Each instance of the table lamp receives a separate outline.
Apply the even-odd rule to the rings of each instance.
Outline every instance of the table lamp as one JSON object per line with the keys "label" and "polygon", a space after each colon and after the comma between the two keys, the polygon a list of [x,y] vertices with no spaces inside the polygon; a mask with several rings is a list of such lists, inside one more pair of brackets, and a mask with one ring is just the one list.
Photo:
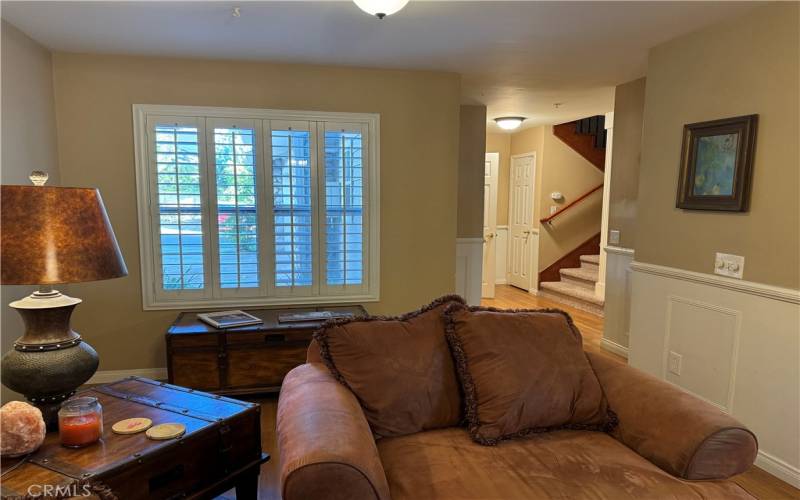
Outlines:
{"label": "table lamp", "polygon": [[70,316],[80,300],[53,290],[52,285],[110,279],[127,275],[127,270],[98,189],[87,188],[44,187],[48,174],[34,171],[30,176],[33,186],[4,185],[0,187],[0,284],[38,285],[39,289],[27,297],[8,304],[21,315],[25,325],[24,334],[14,342],[14,347],[2,357],[2,383],[11,389],[22,394],[42,411],[45,421],[51,429],[56,419],[59,406],[96,372],[99,361],[96,351],[70,328]]}

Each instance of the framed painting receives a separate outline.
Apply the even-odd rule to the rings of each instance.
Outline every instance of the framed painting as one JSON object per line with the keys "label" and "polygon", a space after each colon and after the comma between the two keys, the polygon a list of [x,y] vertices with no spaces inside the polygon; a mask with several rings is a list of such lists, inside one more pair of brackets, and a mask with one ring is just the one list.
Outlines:
{"label": "framed painting", "polygon": [[676,206],[683,209],[744,212],[748,210],[754,157],[758,115],[750,115],[684,125],[679,181]]}

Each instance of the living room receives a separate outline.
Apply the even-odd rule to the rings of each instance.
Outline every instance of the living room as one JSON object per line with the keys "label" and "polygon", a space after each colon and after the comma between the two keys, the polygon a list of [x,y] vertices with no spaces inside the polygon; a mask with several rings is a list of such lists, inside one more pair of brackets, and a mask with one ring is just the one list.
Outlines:
{"label": "living room", "polygon": [[[3,409],[3,496],[53,497],[80,486],[103,498],[530,498],[800,498],[800,105],[798,3],[480,2],[358,0],[321,2],[4,2],[2,6],[2,290],[3,404],[21,401]],[[87,445],[70,449],[58,429],[77,391],[95,405],[75,411],[99,414],[98,435]],[[558,127],[581,131],[581,119],[603,116],[601,169],[562,144]],[[700,172],[708,136],[737,141],[719,173]],[[593,309],[540,285],[588,275]],[[236,310],[254,316],[253,323],[227,329],[204,322],[203,313]],[[496,200],[486,194],[487,154],[497,153]],[[527,220],[516,228],[528,247],[514,253],[514,216]],[[514,337],[514,333],[539,333],[540,343]],[[519,118],[512,131],[499,127],[504,118]],[[513,176],[528,167],[529,185]],[[580,244],[597,234],[591,253]]]}

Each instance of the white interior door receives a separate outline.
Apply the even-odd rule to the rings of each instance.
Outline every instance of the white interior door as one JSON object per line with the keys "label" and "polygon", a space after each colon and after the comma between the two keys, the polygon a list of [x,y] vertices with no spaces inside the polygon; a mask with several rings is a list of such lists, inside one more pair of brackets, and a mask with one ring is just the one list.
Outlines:
{"label": "white interior door", "polygon": [[497,194],[499,159],[499,153],[486,153],[485,157],[483,219],[483,252],[481,296],[485,298],[494,298],[495,294],[496,252],[497,220]]}
{"label": "white interior door", "polygon": [[535,154],[531,153],[512,157],[510,169],[509,232],[509,266],[510,270],[509,284],[527,291],[532,288],[534,282],[532,278],[534,266],[533,260],[535,253],[535,240],[533,222],[535,164],[536,160]]}

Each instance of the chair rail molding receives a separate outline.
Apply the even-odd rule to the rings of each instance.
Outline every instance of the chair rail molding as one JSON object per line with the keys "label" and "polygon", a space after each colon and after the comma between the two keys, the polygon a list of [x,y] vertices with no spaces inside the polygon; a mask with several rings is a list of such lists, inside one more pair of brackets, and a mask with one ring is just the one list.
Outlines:
{"label": "chair rail molding", "polygon": [[634,249],[622,247],[608,245],[604,247],[606,252],[620,255],[629,256],[634,256]]}
{"label": "chair rail molding", "polygon": [[480,305],[481,295],[483,238],[479,237],[473,238],[456,238],[456,258],[455,281],[455,292],[465,298],[469,305]]}
{"label": "chair rail molding", "polygon": [[711,274],[700,273],[676,268],[641,262],[634,260],[631,264],[631,270],[648,274],[698,283],[750,294],[800,305],[800,290],[785,288],[754,282],[739,280]]}

